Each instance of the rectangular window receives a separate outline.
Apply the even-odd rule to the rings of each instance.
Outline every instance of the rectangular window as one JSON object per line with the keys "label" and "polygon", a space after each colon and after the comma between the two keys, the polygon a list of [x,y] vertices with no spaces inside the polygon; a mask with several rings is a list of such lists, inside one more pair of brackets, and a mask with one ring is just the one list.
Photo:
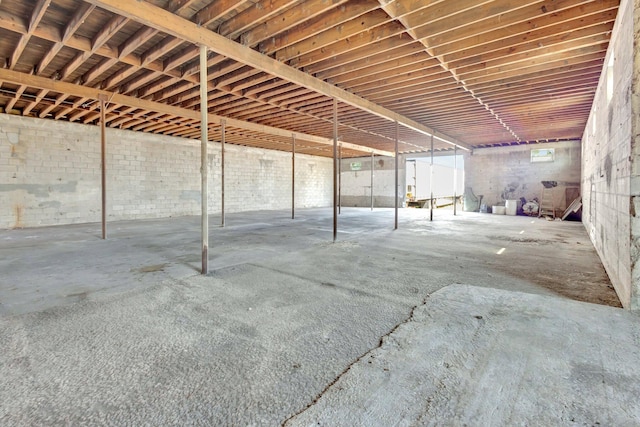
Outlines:
{"label": "rectangular window", "polygon": [[531,149],[531,163],[538,162],[554,162],[555,148],[550,148],[548,149]]}

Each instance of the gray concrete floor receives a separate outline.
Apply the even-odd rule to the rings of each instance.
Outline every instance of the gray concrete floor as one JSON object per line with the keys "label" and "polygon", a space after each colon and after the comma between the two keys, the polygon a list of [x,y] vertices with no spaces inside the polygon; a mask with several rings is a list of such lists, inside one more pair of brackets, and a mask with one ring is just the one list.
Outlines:
{"label": "gray concrete floor", "polygon": [[[638,340],[638,315],[622,310],[584,302],[619,307],[617,298],[581,224],[521,217],[435,211],[434,222],[428,221],[428,210],[401,209],[400,230],[392,231],[393,210],[344,208],[337,243],[331,243],[331,209],[300,209],[294,222],[286,211],[252,212],[228,215],[226,228],[218,228],[219,218],[211,217],[210,275],[200,276],[199,217],[109,223],[109,239],[102,242],[98,224],[0,231],[0,349],[0,425],[280,425],[286,421],[299,426],[322,420],[322,425],[354,425],[354,418],[341,416],[334,395],[366,359],[377,352],[388,355],[388,365],[406,369],[406,359],[427,349],[423,339],[403,343],[404,363],[386,347],[407,328],[421,336],[435,333],[433,326],[415,315],[436,308],[429,302],[435,294],[446,308],[450,292],[480,295],[437,312],[440,321],[453,327],[445,333],[453,352],[457,345],[473,356],[456,370],[464,379],[431,394],[423,385],[443,380],[437,360],[419,364],[421,381],[370,388],[371,371],[362,370],[352,392],[390,403],[390,418],[362,418],[362,425],[470,424],[476,419],[499,425],[510,419],[525,424],[563,424],[570,419],[595,424],[590,411],[551,412],[537,419],[549,402],[505,416],[489,417],[493,406],[476,404],[474,411],[464,410],[464,398],[456,405],[424,407],[424,402],[442,401],[460,386],[475,388],[477,398],[492,388],[491,373],[474,374],[480,361],[503,364],[506,357],[516,358],[518,366],[537,366],[508,338],[472,350],[468,325],[455,319],[479,315],[477,299],[485,298],[521,322],[510,336],[531,334],[531,344],[544,346],[537,351],[555,364],[575,364],[576,375],[564,378],[562,372],[551,370],[560,391],[575,391],[556,399],[574,408],[578,389],[594,392],[600,408],[610,408],[602,420],[631,425],[640,423],[637,401],[628,396],[637,392]],[[559,351],[557,342],[538,339],[549,322],[557,326],[557,332],[593,350],[577,359],[574,353]],[[497,393],[497,406],[511,404],[514,399],[546,396],[537,384],[527,385],[531,370],[517,370],[524,394]],[[397,394],[398,387],[418,398],[422,406]],[[593,388],[604,387],[590,380],[606,376],[606,394]],[[355,401],[346,412],[356,414],[363,401]],[[510,385],[496,377],[495,387],[501,390]],[[526,309],[551,306],[545,311]]]}

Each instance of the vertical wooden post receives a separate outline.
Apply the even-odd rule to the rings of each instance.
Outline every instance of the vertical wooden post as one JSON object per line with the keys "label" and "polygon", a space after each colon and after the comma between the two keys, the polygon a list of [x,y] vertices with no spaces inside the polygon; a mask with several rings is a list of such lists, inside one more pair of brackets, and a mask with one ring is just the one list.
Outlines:
{"label": "vertical wooden post", "polygon": [[208,112],[207,87],[208,83],[207,78],[207,49],[205,45],[200,45],[200,99],[201,121],[200,125],[201,129],[201,229],[202,251],[202,274],[208,274],[208,171]]}

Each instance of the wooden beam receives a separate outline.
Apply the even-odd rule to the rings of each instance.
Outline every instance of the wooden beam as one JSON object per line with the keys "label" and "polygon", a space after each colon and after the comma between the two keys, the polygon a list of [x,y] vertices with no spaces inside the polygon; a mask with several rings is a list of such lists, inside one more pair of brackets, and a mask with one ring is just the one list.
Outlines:
{"label": "wooden beam", "polygon": [[116,33],[128,22],[127,18],[123,16],[118,16],[116,15],[96,34],[92,40],[92,53],[105,43]]}
{"label": "wooden beam", "polygon": [[405,34],[406,30],[402,25],[396,22],[391,22],[366,33],[361,33],[352,39],[339,41],[319,50],[315,50],[298,56],[290,60],[289,64],[297,68],[305,67],[307,73],[315,73],[336,67],[345,67],[351,62],[361,60],[373,55],[388,54],[390,59],[394,58],[398,49],[409,49],[413,47],[412,53],[419,52],[424,52],[424,47]]}
{"label": "wooden beam", "polygon": [[197,44],[203,44],[222,55],[323,94],[393,122],[396,120],[402,125],[425,135],[435,135],[439,140],[468,149],[468,145],[415,121],[335,86],[329,84],[299,70],[293,68],[274,59],[255,51],[249,47],[237,43],[172,13],[146,2],[131,2],[127,0],[86,0],[90,3],[172,35]]}
{"label": "wooden beam", "polygon": [[[449,31],[455,32],[460,27],[471,24],[474,25],[491,16],[496,16],[507,13],[515,8],[513,0],[457,0],[454,2],[448,1],[420,11],[416,13],[411,13],[400,19],[403,24],[409,28],[411,35],[417,39],[421,38],[425,34],[435,35]],[[527,3],[540,2],[540,0],[519,0],[518,5],[525,6]]]}
{"label": "wooden beam", "polygon": [[77,30],[96,7],[95,5],[91,5],[83,2],[65,28],[60,41],[54,43],[45,56],[40,61],[36,68],[36,74],[41,74],[55,57],[69,39]]}
{"label": "wooden beam", "polygon": [[[12,110],[15,104],[20,98],[24,92],[26,90],[27,86],[21,85],[16,92],[16,93],[13,98],[9,100],[5,106],[5,111],[9,111]],[[0,80],[9,81],[4,79],[0,78]]]}
{"label": "wooden beam", "polygon": [[448,64],[455,63],[481,55],[491,54],[495,52],[506,51],[510,49],[522,50],[525,45],[539,41],[546,45],[545,40],[563,37],[575,38],[574,32],[594,31],[605,26],[611,26],[615,19],[615,14],[610,11],[605,11],[581,16],[575,20],[563,21],[557,24],[544,26],[531,31],[506,37],[497,34],[495,40],[476,44],[466,40],[464,48],[461,50],[462,42],[452,45],[447,45],[435,50],[436,55],[441,56],[444,62]]}
{"label": "wooden beam", "polygon": [[[168,78],[164,76],[151,71],[148,71],[136,79],[123,86],[122,91],[124,93],[130,93],[135,90],[143,86],[148,83],[157,79],[164,79]],[[168,77],[169,79],[173,80],[177,78]]]}
{"label": "wooden beam", "polygon": [[589,68],[595,63],[603,64],[604,56],[603,52],[607,49],[603,48],[593,53],[576,57],[564,59],[556,59],[552,62],[545,62],[525,68],[524,71],[522,69],[510,70],[499,73],[487,73],[478,72],[463,76],[466,85],[473,89],[474,85],[479,84],[483,84],[488,82],[522,76],[529,73],[546,72],[551,72],[560,67],[564,67],[568,69],[578,70],[582,68]]}
{"label": "wooden beam", "polygon": [[111,58],[106,58],[99,62],[86,73],[82,77],[82,82],[85,84],[89,84],[99,77],[114,65],[118,62],[117,59]]}
{"label": "wooden beam", "polygon": [[130,54],[137,48],[152,38],[158,31],[155,29],[143,26],[135,33],[118,47],[118,60]]}
{"label": "wooden beam", "polygon": [[[374,32],[376,28],[390,21],[390,17],[380,10],[374,10],[370,12],[337,26],[332,27],[327,29],[321,33],[280,50],[276,54],[276,59],[283,62],[296,57],[303,53],[324,48],[341,40],[349,40],[362,33],[366,36]],[[261,52],[270,53],[268,49]],[[324,14],[318,18],[325,18]],[[343,11],[341,15],[347,15]],[[354,12],[358,12],[357,8]]]}
{"label": "wooden beam", "polygon": [[[419,35],[424,37],[424,43],[437,52],[437,47],[461,41],[463,45],[470,43],[464,38],[473,37],[473,43],[489,42],[496,40],[500,35],[507,37],[535,30],[543,26],[557,24],[566,19],[575,19],[577,15],[584,14],[589,7],[600,10],[619,4],[619,0],[600,0],[596,1],[580,0],[546,0],[542,2],[538,1],[525,7],[512,10],[503,14],[493,15],[491,18],[476,22],[472,25],[461,26],[454,31],[444,31],[432,36],[426,32],[427,27],[420,29]],[[470,14],[465,18],[474,21],[474,15]]]}
{"label": "wooden beam", "polygon": [[590,49],[597,45],[607,47],[610,37],[610,31],[613,27],[613,23],[608,23],[602,28],[603,30],[593,34],[589,34],[588,29],[576,30],[571,33],[571,38],[561,37],[541,40],[527,45],[521,46],[521,49],[514,47],[511,48],[476,56],[477,62],[467,60],[466,63],[459,63],[449,64],[449,69],[455,69],[455,72],[465,73],[523,61],[530,59],[539,58],[543,61],[548,57],[552,56],[558,58],[568,58],[585,54],[584,49]]}
{"label": "wooden beam", "polygon": [[178,53],[169,58],[165,59],[163,63],[163,70],[168,71],[178,67],[184,65],[184,63],[190,61],[198,52],[197,46],[190,45]]}
{"label": "wooden beam", "polygon": [[38,115],[38,117],[43,118],[52,110],[60,105],[67,97],[66,95],[62,94],[56,98],[56,99],[54,103],[41,110]]}
{"label": "wooden beam", "polygon": [[267,20],[263,19],[263,23],[242,34],[241,39],[242,44],[248,46],[254,46],[267,39],[273,34],[277,34],[294,27],[301,21],[311,19],[325,12],[348,2],[348,0],[335,0],[328,2],[325,0],[305,0],[304,2],[300,2],[295,6],[272,18]]}
{"label": "wooden beam", "polygon": [[[79,52],[74,59],[63,68],[61,72],[61,79],[67,78],[99,49],[116,33],[129,21],[125,18],[120,16],[115,16],[98,32],[91,42],[91,48],[87,51]],[[106,59],[102,62],[112,60],[117,60],[117,57]]]}
{"label": "wooden beam", "polygon": [[111,75],[111,76],[102,81],[101,85],[103,89],[110,89],[112,88],[140,70],[141,69],[133,66],[126,65],[124,68]]}
{"label": "wooden beam", "polygon": [[182,12],[185,9],[189,7],[198,0],[169,0],[168,9],[176,13]]}
{"label": "wooden beam", "polygon": [[61,111],[57,112],[54,118],[57,120],[65,116],[69,113],[68,112],[72,111],[77,108],[81,105],[89,100],[89,98],[81,98],[77,100],[72,104],[72,105],[62,109]]}
{"label": "wooden beam", "polygon": [[[393,8],[385,8],[384,0],[379,0],[383,8],[392,18],[396,19],[407,29],[407,33],[414,39],[422,44],[429,55],[434,56],[430,45],[425,38],[425,34],[433,36],[445,31],[459,32],[458,28],[476,20],[474,26],[483,21],[477,21],[477,16],[500,16],[513,8],[512,0],[459,0],[455,2],[445,2],[401,16],[393,15],[399,11]],[[509,126],[496,114],[492,112],[493,117],[513,135],[515,139],[519,139]],[[476,100],[488,109],[489,107],[474,96],[473,92],[466,87],[463,82],[462,86],[472,100]],[[449,72],[454,79],[458,81],[458,76],[443,62],[441,58],[437,58],[443,68]],[[431,141],[431,153],[433,161],[433,135]],[[539,0],[527,0],[533,2]],[[399,84],[407,85],[407,82]]]}
{"label": "wooden beam", "polygon": [[42,89],[38,91],[38,92],[35,99],[27,106],[23,109],[22,115],[27,116],[39,102],[43,101],[42,100],[48,92],[47,90],[43,89]]}
{"label": "wooden beam", "polygon": [[[341,81],[344,75],[344,80],[347,81],[351,78],[358,78],[363,74],[368,72],[369,68],[375,66],[383,66],[386,64],[391,67],[395,67],[407,64],[428,60],[436,60],[425,55],[424,46],[418,43],[406,44],[396,49],[373,53],[363,58],[352,60],[347,63],[341,64],[337,64],[331,67],[324,67],[323,71],[317,70],[313,72],[316,77],[322,80],[330,80],[334,82]],[[309,72],[312,67],[304,68]]]}
{"label": "wooden beam", "polygon": [[[68,73],[74,70],[83,63],[92,54],[93,48],[101,56],[105,56],[107,60],[103,61],[88,73],[84,78],[98,78],[112,62],[118,59],[118,50],[105,44],[99,48],[88,39],[73,35],[69,40],[69,47],[82,50],[77,56],[63,71],[62,79],[66,79]],[[154,81],[147,86],[137,91],[139,97],[142,92],[146,97],[162,90],[171,80],[161,77],[162,74],[169,75],[176,82],[179,78],[179,73],[162,71],[162,67],[159,63],[148,64],[155,75],[151,72],[141,73],[139,78],[133,80],[125,87],[121,88],[120,93],[131,91],[150,81]],[[103,82],[102,88],[107,89],[136,73],[141,68],[141,58],[130,55],[120,59],[125,65],[133,65],[118,72]],[[227,80],[214,83],[219,86],[210,85],[210,90],[217,88],[222,92],[230,93],[234,96],[244,96],[246,92],[242,90],[249,82],[247,78],[242,84],[232,87],[226,84]],[[52,33],[53,27],[38,27],[38,36],[53,41],[57,40]],[[0,23],[5,27],[10,27],[13,20],[8,16],[4,16],[0,11]],[[182,75],[183,79],[189,81],[193,85],[197,85],[197,77]],[[213,58],[209,59],[209,63],[216,63],[225,58],[221,55],[217,55]],[[226,62],[237,68],[241,66],[236,61],[227,60]],[[267,105],[277,105],[260,99],[254,98],[260,102]],[[63,115],[68,113],[72,108],[65,107],[62,111]],[[16,30],[25,33],[27,28],[17,27]],[[217,75],[225,71],[221,69],[211,75]],[[159,96],[154,96],[155,101],[163,98]],[[270,77],[265,73],[262,79]],[[246,91],[248,96],[252,96],[250,91]],[[166,38],[174,39],[170,35]],[[81,117],[85,113],[79,113]],[[75,113],[71,116],[76,117]]]}
{"label": "wooden beam", "polygon": [[11,56],[9,62],[10,69],[14,68],[27,45],[35,29],[44,15],[45,12],[51,1],[52,0],[39,0],[33,9],[27,28],[27,33],[22,35]]}
{"label": "wooden beam", "polygon": [[[165,104],[102,90],[60,81],[55,81],[38,76],[26,74],[6,69],[0,69],[0,80],[19,85],[23,91],[28,87],[33,87],[59,93],[63,93],[81,98],[79,105],[88,100],[96,100],[101,95],[107,96],[109,102],[150,111],[198,120],[201,114],[196,110],[186,109]],[[211,123],[219,123],[223,118],[228,126],[260,133],[288,138],[291,136],[292,131],[230,118],[209,114],[208,118]],[[393,156],[392,152],[355,144],[343,142],[344,147],[367,153],[373,153],[386,156]],[[296,132],[297,139],[330,146],[333,142],[332,138],[323,137]]]}
{"label": "wooden beam", "polygon": [[[338,26],[376,9],[377,5],[373,4],[367,0],[355,0],[350,2],[348,6],[342,6],[311,20],[307,20],[301,24],[285,32],[270,38],[259,44],[259,51],[268,54],[288,47],[292,45],[296,46],[304,40],[312,39],[316,40],[318,35],[328,32],[328,23],[331,23],[331,28],[334,29]],[[314,49],[321,48],[323,44],[314,44]],[[360,31],[369,29],[365,27]]]}
{"label": "wooden beam", "polygon": [[258,23],[267,20],[294,4],[298,3],[298,0],[262,0],[257,2],[252,6],[241,12],[234,17],[222,23],[218,30],[219,34],[230,39],[235,39],[244,31]]}
{"label": "wooden beam", "polygon": [[212,22],[221,18],[235,9],[238,5],[238,3],[243,3],[236,0],[216,0],[198,12],[193,19],[198,25],[205,26]]}

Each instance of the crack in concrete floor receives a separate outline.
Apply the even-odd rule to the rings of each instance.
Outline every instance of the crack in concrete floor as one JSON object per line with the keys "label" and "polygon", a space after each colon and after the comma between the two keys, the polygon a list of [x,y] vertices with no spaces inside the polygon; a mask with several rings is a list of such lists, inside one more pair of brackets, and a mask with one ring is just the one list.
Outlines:
{"label": "crack in concrete floor", "polygon": [[379,349],[385,344],[385,339],[392,335],[397,329],[403,325],[412,321],[415,311],[418,307],[427,303],[429,296],[424,298],[422,303],[412,307],[409,316],[401,322],[396,325],[388,332],[380,337],[378,345],[370,349],[361,355],[347,366],[343,371],[330,382],[325,387],[307,406],[287,418],[282,422],[282,426],[284,427],[288,426],[290,421],[294,419],[308,410],[318,403],[318,402],[343,376],[347,375],[353,366],[359,363],[374,351],[374,350]]}
{"label": "crack in concrete floor", "polygon": [[[228,223],[245,227],[213,230],[210,265],[214,270],[211,276],[195,275],[199,268],[199,222],[196,217],[112,224],[111,240],[99,242],[93,225],[0,231],[0,348],[0,425],[48,425],[66,422],[103,424],[212,425],[281,425],[286,418],[290,426],[318,410],[344,380],[349,379],[371,355],[388,348],[404,325],[413,326],[427,296],[450,284],[464,283],[544,295],[563,300],[567,296],[607,303],[616,298],[581,224],[539,221],[522,218],[473,214],[424,220],[425,211],[403,210],[400,230],[390,231],[392,211],[343,210],[340,225],[352,233],[331,244],[331,234],[323,231],[331,221],[328,209],[302,211],[303,221],[274,219],[283,213],[255,212],[228,216]],[[487,236],[520,236],[523,229],[526,235],[560,235],[582,243],[568,252],[566,244],[550,243],[540,252],[540,245],[511,241],[505,255],[495,255],[500,245]]]}

